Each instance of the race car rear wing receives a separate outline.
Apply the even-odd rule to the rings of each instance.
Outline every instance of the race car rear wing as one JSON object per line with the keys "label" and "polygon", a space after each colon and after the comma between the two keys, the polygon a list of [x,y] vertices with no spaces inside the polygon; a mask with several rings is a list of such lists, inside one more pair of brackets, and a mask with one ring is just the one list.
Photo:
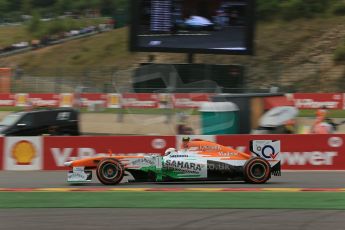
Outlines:
{"label": "race car rear wing", "polygon": [[253,155],[259,157],[266,159],[270,164],[271,166],[271,174],[276,176],[280,176],[281,174],[280,152],[280,140],[254,140],[250,141],[250,150]]}

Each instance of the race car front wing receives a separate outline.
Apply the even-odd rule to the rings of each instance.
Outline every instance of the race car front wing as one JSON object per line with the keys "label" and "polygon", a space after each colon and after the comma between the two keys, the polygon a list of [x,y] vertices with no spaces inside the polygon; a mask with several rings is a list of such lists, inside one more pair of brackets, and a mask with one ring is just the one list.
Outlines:
{"label": "race car front wing", "polygon": [[92,170],[85,170],[84,167],[73,167],[73,170],[68,172],[68,174],[67,181],[70,182],[74,183],[79,182],[90,182],[92,179]]}

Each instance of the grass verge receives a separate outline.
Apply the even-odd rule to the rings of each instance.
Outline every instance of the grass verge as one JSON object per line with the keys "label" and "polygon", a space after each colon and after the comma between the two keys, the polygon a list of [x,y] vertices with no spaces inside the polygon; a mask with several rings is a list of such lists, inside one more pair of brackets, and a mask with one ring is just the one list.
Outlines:
{"label": "grass verge", "polygon": [[0,199],[0,208],[204,208],[221,208],[244,209],[328,209],[345,210],[345,193],[341,192],[210,192],[112,192],[12,192],[1,192]]}
{"label": "grass verge", "polygon": [[[102,111],[96,112],[91,112],[86,109],[88,108],[83,108],[82,107],[81,112],[86,113],[112,113],[116,114],[120,113],[127,114],[152,114],[161,115],[170,113],[172,114],[182,112],[184,112],[191,115],[198,115],[201,113],[196,109],[168,109],[146,108],[133,108],[121,109],[107,108]],[[328,117],[333,118],[345,118],[345,110],[329,110],[328,113]],[[298,116],[299,117],[315,117],[316,110],[300,110]],[[21,111],[25,109],[22,107],[15,107],[5,106],[0,108],[0,111]]]}
{"label": "grass verge", "polygon": [[[127,114],[149,114],[156,115],[173,114],[183,112],[190,115],[198,115],[199,113],[200,112],[196,109],[166,109],[146,108],[133,108],[123,109],[111,108],[107,108],[102,111],[95,112],[91,112],[86,108],[82,108],[81,111],[83,113],[100,113]],[[22,107],[1,107],[0,110],[1,111],[11,112],[12,111],[14,112],[26,110]]]}
{"label": "grass verge", "polygon": [[[331,118],[345,118],[345,110],[328,110],[328,114],[327,116]],[[317,110],[300,110],[298,116],[301,117],[315,117],[316,111]]]}

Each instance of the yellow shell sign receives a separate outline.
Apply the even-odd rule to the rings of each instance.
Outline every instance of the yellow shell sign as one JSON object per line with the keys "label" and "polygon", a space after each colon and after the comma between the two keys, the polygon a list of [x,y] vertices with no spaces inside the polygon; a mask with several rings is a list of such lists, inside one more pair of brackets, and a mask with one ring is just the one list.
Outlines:
{"label": "yellow shell sign", "polygon": [[109,99],[109,104],[112,105],[117,105],[119,102],[119,100],[117,96],[115,95],[111,95]]}
{"label": "yellow shell sign", "polygon": [[16,101],[16,106],[25,106],[27,104],[28,100],[28,95],[26,94],[16,94],[15,99],[16,99],[15,103]]}
{"label": "yellow shell sign", "polygon": [[107,107],[110,108],[119,108],[120,106],[120,95],[118,94],[108,94],[107,97]]}
{"label": "yellow shell sign", "polygon": [[72,107],[73,105],[74,98],[73,94],[69,93],[63,93],[65,94],[61,94],[60,97],[60,107]]}
{"label": "yellow shell sign", "polygon": [[19,165],[28,165],[32,164],[33,159],[36,157],[36,150],[34,146],[31,142],[24,140],[16,143],[13,147],[11,151],[12,157],[16,160],[16,164]]}

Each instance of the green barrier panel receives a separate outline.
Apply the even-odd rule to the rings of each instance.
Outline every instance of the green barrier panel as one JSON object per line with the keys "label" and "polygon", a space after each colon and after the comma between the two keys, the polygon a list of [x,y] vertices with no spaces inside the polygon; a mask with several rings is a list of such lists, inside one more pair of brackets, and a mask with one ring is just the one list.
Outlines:
{"label": "green barrier panel", "polygon": [[200,109],[201,121],[202,134],[206,135],[227,134],[237,134],[239,129],[238,107],[234,103],[228,102],[207,102],[203,103]]}

